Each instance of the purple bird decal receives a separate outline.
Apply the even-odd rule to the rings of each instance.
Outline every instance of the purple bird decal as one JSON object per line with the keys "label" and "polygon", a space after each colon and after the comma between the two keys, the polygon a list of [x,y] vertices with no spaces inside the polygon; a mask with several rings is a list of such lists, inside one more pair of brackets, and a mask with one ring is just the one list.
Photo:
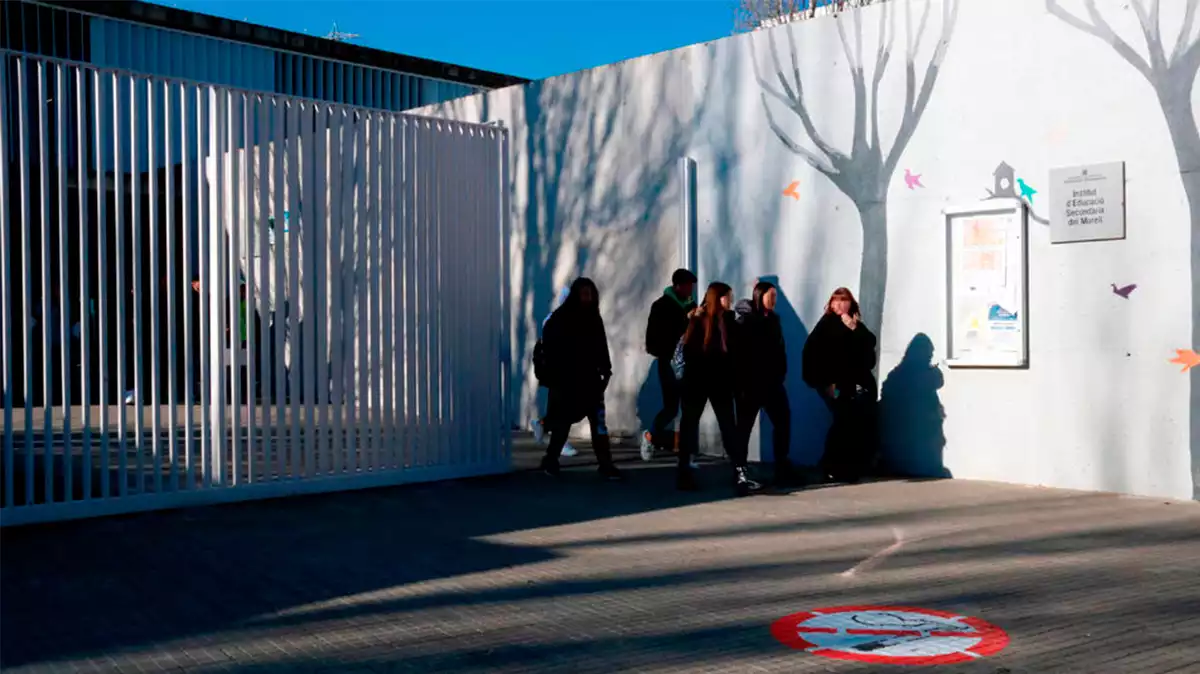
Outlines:
{"label": "purple bird decal", "polygon": [[921,174],[913,174],[910,169],[906,168],[904,178],[906,185],[910,190],[915,189],[915,187],[924,187],[921,181]]}
{"label": "purple bird decal", "polygon": [[1112,288],[1112,292],[1124,299],[1128,299],[1131,293],[1137,288],[1137,284],[1130,284],[1123,287],[1119,287],[1115,284],[1110,284]]}

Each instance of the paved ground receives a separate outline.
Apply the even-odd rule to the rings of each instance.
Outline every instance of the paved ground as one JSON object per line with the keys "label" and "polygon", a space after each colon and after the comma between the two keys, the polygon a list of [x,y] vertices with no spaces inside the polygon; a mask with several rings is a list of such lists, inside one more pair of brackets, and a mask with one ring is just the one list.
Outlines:
{"label": "paved ground", "polygon": [[960,481],[887,482],[728,499],[724,464],[705,467],[706,491],[685,496],[673,492],[669,467],[636,465],[625,485],[600,484],[588,468],[573,469],[559,484],[536,474],[136,516],[3,531],[0,564],[0,666],[6,671],[232,671],[253,674],[290,671],[537,672],[879,672],[888,667],[832,660],[783,647],[768,630],[779,616],[824,606],[874,604],[919,606],[977,616],[1007,629],[1012,643],[998,655],[937,670],[974,672],[1200,672],[1200,505]]}

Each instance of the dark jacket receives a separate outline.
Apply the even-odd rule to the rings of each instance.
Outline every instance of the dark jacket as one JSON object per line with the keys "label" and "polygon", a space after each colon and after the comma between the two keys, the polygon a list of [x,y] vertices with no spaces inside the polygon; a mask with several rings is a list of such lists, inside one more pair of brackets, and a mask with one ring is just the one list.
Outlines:
{"label": "dark jacket", "polygon": [[667,287],[661,297],[652,304],[646,328],[646,349],[649,354],[661,360],[670,360],[680,339],[688,326],[688,313],[697,306],[692,300],[681,300],[676,296],[672,287]]}
{"label": "dark jacket", "polygon": [[807,339],[803,352],[803,380],[811,387],[822,393],[831,384],[843,390],[852,390],[855,385],[861,385],[872,391],[876,391],[876,383],[872,371],[876,362],[876,337],[861,321],[855,330],[851,331],[836,314],[828,313],[821,318]]}
{"label": "dark jacket", "polygon": [[739,349],[738,331],[733,312],[724,312],[723,316],[726,332],[726,349],[722,351],[716,342],[707,350],[704,345],[704,335],[700,317],[689,319],[697,324],[690,341],[684,344],[684,367],[683,386],[688,387],[699,387],[707,391],[718,391],[733,392],[737,379],[737,361]]}
{"label": "dark jacket", "polygon": [[774,311],[755,311],[750,300],[741,300],[735,307],[739,347],[738,372],[741,383],[745,386],[756,389],[782,385],[787,372],[787,356],[781,321]]}
{"label": "dark jacket", "polygon": [[612,373],[612,368],[604,324],[598,312],[585,310],[568,301],[550,316],[543,329],[542,339],[549,389],[573,397],[591,398],[601,396]]}

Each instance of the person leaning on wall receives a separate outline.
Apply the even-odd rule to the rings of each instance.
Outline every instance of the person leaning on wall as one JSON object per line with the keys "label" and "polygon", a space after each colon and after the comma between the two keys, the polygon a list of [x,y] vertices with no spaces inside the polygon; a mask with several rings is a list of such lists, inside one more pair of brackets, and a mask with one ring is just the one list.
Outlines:
{"label": "person leaning on wall", "polygon": [[833,422],[829,430],[820,464],[827,476],[835,481],[856,482],[869,471],[876,455],[878,442],[877,417],[877,385],[872,371],[876,362],[876,337],[861,321],[859,306],[853,294],[847,288],[838,288],[832,293],[823,315],[808,338],[803,351],[803,371],[805,382],[817,391],[833,415]]}

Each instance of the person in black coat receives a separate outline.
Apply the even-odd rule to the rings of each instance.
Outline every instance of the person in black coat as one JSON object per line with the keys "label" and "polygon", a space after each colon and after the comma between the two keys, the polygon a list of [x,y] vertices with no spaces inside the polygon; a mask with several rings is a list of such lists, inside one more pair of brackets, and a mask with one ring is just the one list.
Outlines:
{"label": "person in black coat", "polygon": [[861,321],[858,303],[847,288],[839,288],[831,295],[824,314],[808,338],[803,351],[803,368],[805,382],[817,391],[833,414],[833,423],[827,436],[821,467],[833,480],[854,482],[867,472],[877,453],[878,436],[877,423],[877,383],[872,371],[876,363],[876,337]]}
{"label": "person in black coat", "polygon": [[735,308],[740,334],[739,338],[741,359],[738,367],[739,380],[736,415],[740,434],[747,444],[760,410],[765,411],[773,426],[773,450],[775,483],[782,487],[795,483],[795,474],[789,459],[791,435],[791,415],[790,404],[784,383],[787,371],[787,353],[780,318],[774,311],[777,295],[776,287],[770,282],[760,281],[754,287],[752,299],[740,301]]}
{"label": "person in black coat", "polygon": [[691,271],[681,268],[672,273],[672,285],[665,289],[663,295],[651,305],[646,331],[646,351],[656,359],[656,369],[662,395],[663,404],[643,438],[641,449],[642,460],[650,461],[656,451],[674,452],[675,436],[670,427],[679,411],[680,399],[680,389],[670,365],[677,344],[688,325],[689,315],[696,307],[693,297],[696,277]]}
{"label": "person in black coat", "polygon": [[746,446],[738,432],[734,412],[734,398],[737,380],[735,359],[738,347],[735,320],[731,310],[732,289],[724,283],[716,282],[709,285],[702,305],[694,311],[681,341],[683,361],[681,388],[682,407],[677,485],[680,490],[694,490],[696,486],[689,459],[698,451],[700,419],[707,404],[711,403],[720,430],[723,446],[734,468],[735,492],[741,497],[760,487],[748,474]]}
{"label": "person in black coat", "polygon": [[621,475],[613,463],[605,420],[604,394],[612,374],[612,368],[604,324],[599,311],[599,291],[590,279],[582,277],[573,281],[567,298],[545,323],[542,339],[546,378],[543,382],[549,390],[545,423],[551,438],[541,465],[544,472],[554,476],[560,474],[559,459],[571,426],[586,417],[590,423],[593,450],[599,463],[599,473],[606,479],[620,479]]}

